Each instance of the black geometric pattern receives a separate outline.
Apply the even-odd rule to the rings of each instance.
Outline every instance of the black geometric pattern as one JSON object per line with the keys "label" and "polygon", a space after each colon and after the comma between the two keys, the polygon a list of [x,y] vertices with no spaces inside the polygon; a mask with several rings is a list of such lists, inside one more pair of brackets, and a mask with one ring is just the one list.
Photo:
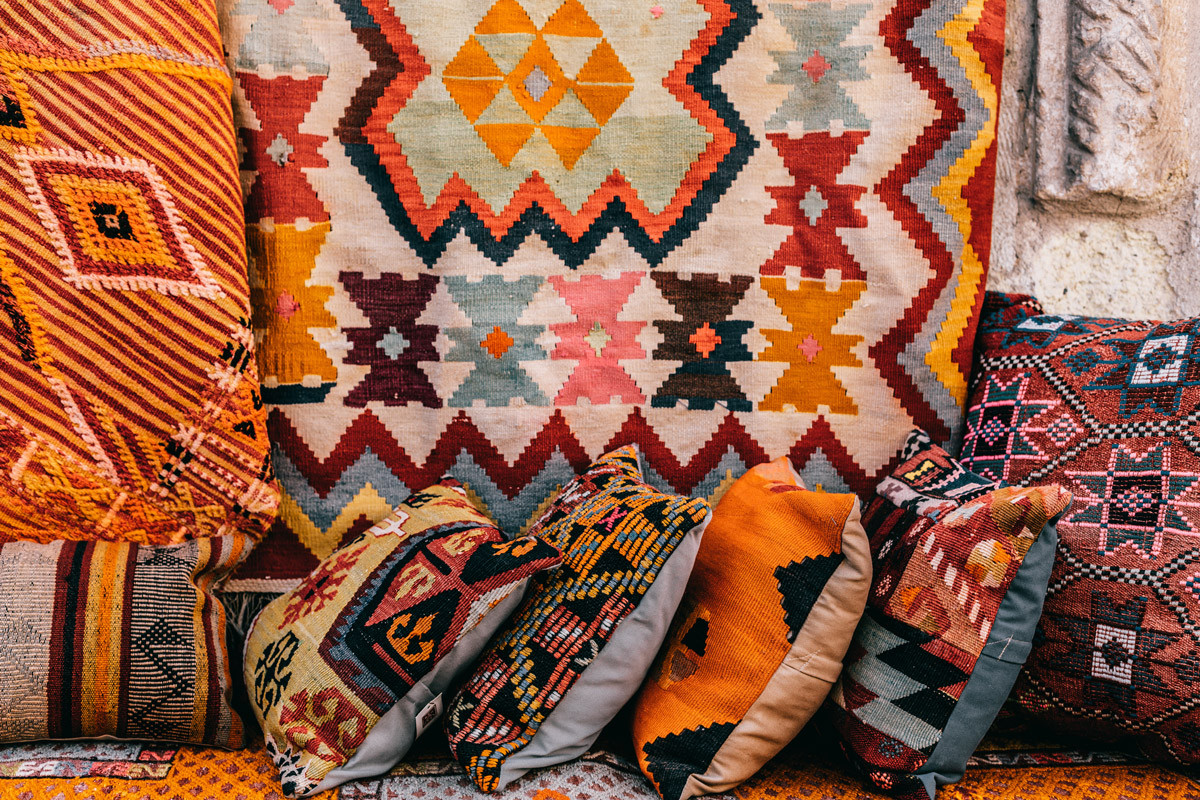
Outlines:
{"label": "black geometric pattern", "polygon": [[0,95],[0,104],[2,104],[2,108],[0,108],[0,127],[25,128],[28,126],[19,103],[15,98],[7,95]]}
{"label": "black geometric pattern", "polygon": [[667,800],[676,800],[681,794],[691,774],[703,775],[713,758],[737,725],[732,721],[666,735],[646,744],[644,748],[650,772],[662,795]]}
{"label": "black geometric pattern", "polygon": [[843,553],[836,553],[825,556],[809,557],[799,562],[794,561],[785,566],[777,567],[774,573],[785,614],[785,621],[788,627],[788,642],[794,642],[809,614],[831,576],[844,559]]}
{"label": "black geometric pattern", "polygon": [[178,727],[180,720],[172,707],[179,700],[187,701],[194,696],[194,669],[189,676],[186,666],[175,657],[180,651],[186,651],[191,644],[184,634],[191,634],[191,630],[179,631],[162,618],[158,618],[131,642],[130,668],[151,681],[156,688],[155,692],[138,705],[130,705],[129,718],[154,738],[171,738],[172,729]]}
{"label": "black geometric pattern", "polygon": [[291,664],[300,643],[299,639],[290,629],[279,639],[268,645],[255,663],[253,692],[255,703],[265,711],[271,709],[280,701],[292,678]]}

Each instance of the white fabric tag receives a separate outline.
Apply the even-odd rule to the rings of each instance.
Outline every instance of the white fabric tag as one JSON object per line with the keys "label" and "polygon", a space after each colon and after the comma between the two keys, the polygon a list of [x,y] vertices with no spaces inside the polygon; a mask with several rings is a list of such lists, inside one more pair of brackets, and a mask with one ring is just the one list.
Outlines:
{"label": "white fabric tag", "polygon": [[440,693],[432,699],[417,715],[415,723],[416,727],[415,732],[416,737],[420,737],[428,727],[434,723],[441,715],[443,711],[443,697]]}

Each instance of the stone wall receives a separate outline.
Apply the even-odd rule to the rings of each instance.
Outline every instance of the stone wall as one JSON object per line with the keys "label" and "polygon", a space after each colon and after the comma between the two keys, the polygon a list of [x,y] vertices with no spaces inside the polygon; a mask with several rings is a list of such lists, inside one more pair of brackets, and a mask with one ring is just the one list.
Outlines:
{"label": "stone wall", "polygon": [[1189,61],[1200,65],[1200,0],[1008,0],[1008,23],[990,288],[1035,293],[1050,311],[1141,318],[1170,318],[1200,314],[1200,119],[1200,81],[1188,74]]}

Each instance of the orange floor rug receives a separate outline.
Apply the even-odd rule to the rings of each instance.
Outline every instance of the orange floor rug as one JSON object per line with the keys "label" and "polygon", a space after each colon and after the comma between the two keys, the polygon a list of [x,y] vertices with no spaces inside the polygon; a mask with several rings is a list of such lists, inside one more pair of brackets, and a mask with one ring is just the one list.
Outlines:
{"label": "orange floor rug", "polygon": [[[283,800],[275,770],[260,744],[240,752],[113,742],[80,742],[0,747],[0,800]],[[989,742],[977,756],[966,780],[942,793],[943,800],[1069,800],[1200,800],[1200,781],[1187,774],[1131,760],[1115,753],[1022,746],[1001,740]],[[574,763],[530,774],[493,799],[500,800],[653,800],[656,796],[631,760],[607,750],[596,750]],[[808,743],[793,745],[752,780],[723,797],[744,800],[874,800],[879,797],[847,774],[832,753],[814,751]],[[422,752],[383,778],[354,783],[318,795],[319,800],[479,800],[483,798],[457,766],[427,744]]]}

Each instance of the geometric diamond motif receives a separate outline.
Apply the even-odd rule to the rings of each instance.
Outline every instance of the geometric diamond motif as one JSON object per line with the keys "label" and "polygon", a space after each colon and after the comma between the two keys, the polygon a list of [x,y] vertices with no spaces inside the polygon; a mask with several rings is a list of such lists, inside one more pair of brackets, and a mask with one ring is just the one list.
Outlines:
{"label": "geometric diamond motif", "polygon": [[584,339],[592,349],[598,359],[601,356],[606,345],[614,338],[610,336],[598,320],[593,323],[593,326],[584,337]]}
{"label": "geometric diamond motif", "polygon": [[[1028,374],[1017,374],[1007,381],[990,375],[986,377],[981,395],[969,410],[967,417],[967,429],[962,448],[962,459],[973,472],[994,481],[1006,481],[1013,468],[1023,462],[1041,463],[1046,460],[1045,454],[1027,436],[1038,429],[1030,427],[1030,422],[1059,404],[1055,401],[1032,400],[1028,398],[1030,379]],[[1055,430],[1049,434],[1054,441],[1068,432],[1064,425],[1073,426],[1072,422],[1064,417],[1049,426]]]}
{"label": "geometric diamond motif", "polygon": [[650,277],[681,320],[653,320],[664,339],[652,353],[654,360],[682,362],[660,386],[651,401],[653,408],[670,408],[685,400],[689,409],[714,409],[718,403],[730,411],[751,411],[752,405],[728,367],[731,362],[750,361],[753,357],[743,339],[753,326],[752,321],[728,319],[752,284],[752,277],[741,275],[724,279],[715,274],[697,273],[687,278],[672,272],[653,272]]}
{"label": "geometric diamond motif", "polygon": [[408,349],[410,343],[401,333],[396,330],[395,326],[390,326],[388,332],[382,336],[376,344],[377,348],[383,350],[386,356],[391,360],[395,360]]}
{"label": "geometric diamond motif", "polygon": [[[448,401],[450,407],[470,408],[477,399],[492,407],[503,407],[519,397],[527,405],[549,405],[549,401],[525,367],[525,362],[547,360],[547,353],[537,340],[545,330],[545,325],[518,324],[519,319],[543,283],[540,276],[526,275],[509,282],[499,275],[485,275],[478,281],[455,275],[443,279],[451,298],[470,320],[470,326],[445,328],[444,332],[453,344],[443,359],[448,362],[471,362],[473,367]],[[501,296],[505,302],[495,302]]]}
{"label": "geometric diamond motif", "polygon": [[847,91],[847,84],[868,77],[862,65],[870,47],[845,44],[871,7],[865,3],[832,3],[826,2],[807,2],[796,5],[773,3],[769,5],[793,41],[796,49],[772,50],[770,54],[778,64],[778,70],[767,77],[767,82],[792,87],[791,92],[767,123],[767,131],[783,131],[792,122],[801,122],[805,130],[816,131],[830,128],[834,119],[840,119],[843,126],[849,128],[868,128],[870,123]]}
{"label": "geometric diamond motif", "polygon": [[[579,0],[566,0],[539,30],[517,0],[497,0],[441,75],[444,85],[485,144],[504,167],[508,167],[537,130],[550,142],[565,168],[570,171],[633,89],[634,80]],[[564,66],[576,68],[574,76],[564,73]]]}
{"label": "geometric diamond motif", "polygon": [[1084,430],[1076,424],[1067,416],[1063,416],[1054,421],[1046,430],[1047,436],[1060,448],[1065,446],[1070,440]]}
{"label": "geometric diamond motif", "polygon": [[811,186],[800,204],[800,208],[806,215],[813,226],[817,225],[825,210],[830,206],[816,186]]}
{"label": "geometric diamond motif", "polygon": [[646,398],[620,362],[626,359],[645,359],[646,352],[636,339],[647,323],[640,321],[617,320],[618,316],[643,279],[642,273],[628,272],[611,278],[598,275],[588,275],[569,281],[562,276],[550,276],[550,283],[575,316],[575,321],[550,325],[550,331],[560,339],[550,355],[552,359],[575,359],[575,366],[554,400],[556,405],[576,405],[584,396],[593,404],[608,404],[617,400],[627,403],[644,403]]}
{"label": "geometric diamond motif", "polygon": [[14,72],[10,72],[0,69],[0,139],[8,139],[27,144],[33,144],[40,128],[30,106],[30,99],[27,89]]}
{"label": "geometric diamond motif", "polygon": [[978,433],[989,446],[994,446],[997,440],[1007,432],[1007,426],[995,417],[991,417]]}
{"label": "geometric diamond motif", "polygon": [[1116,339],[1106,342],[1117,355],[1116,360],[1103,362],[1116,366],[1083,388],[1087,390],[1121,389],[1120,415],[1126,418],[1145,408],[1167,416],[1177,414],[1184,387],[1200,386],[1200,320],[1185,320],[1159,325],[1144,338],[1127,341]]}
{"label": "geometric diamond motif", "polygon": [[762,16],[751,0],[714,0],[715,6],[685,2],[686,13],[671,16],[671,39],[650,38],[629,15],[609,23],[620,10],[599,0],[501,0],[461,5],[478,10],[478,20],[450,38],[434,14],[419,14],[403,23],[394,17],[387,0],[362,0],[341,6],[361,6],[390,21],[372,33],[372,58],[380,67],[366,77],[347,110],[339,136],[352,163],[368,182],[392,225],[431,268],[460,231],[491,261],[503,265],[529,237],[540,237],[569,268],[581,266],[614,229],[652,266],[657,266],[702,224],[759,145],[713,77]]}
{"label": "geometric diamond motif", "polygon": [[1086,697],[1100,704],[1106,701],[1118,703],[1135,717],[1140,716],[1137,701],[1137,692],[1170,695],[1171,690],[1150,666],[1169,666],[1157,653],[1180,638],[1178,634],[1157,630],[1147,617],[1149,597],[1137,595],[1121,604],[1100,591],[1092,591],[1089,612],[1085,617],[1056,616],[1046,620],[1068,645],[1059,662],[1064,672],[1081,680]]}
{"label": "geometric diamond motif", "polygon": [[514,340],[498,326],[494,326],[491,332],[481,342],[481,346],[491,354],[493,358],[500,359],[512,347]]}
{"label": "geometric diamond motif", "polygon": [[153,166],[141,159],[119,158],[65,149],[30,149],[21,147],[14,152],[25,188],[57,251],[65,279],[80,289],[145,290],[212,298],[221,296],[221,291],[192,244],[170,196]]}
{"label": "geometric diamond motif", "polygon": [[1200,499],[1187,499],[1200,479],[1200,473],[1185,473],[1171,469],[1171,444],[1164,442],[1139,455],[1119,443],[1114,443],[1107,468],[1102,471],[1065,473],[1076,483],[1075,508],[1066,521],[1074,525],[1099,530],[1099,553],[1110,554],[1127,545],[1144,559],[1155,558],[1162,548],[1164,534],[1200,537],[1200,531],[1180,513],[1185,509],[1200,510]]}

